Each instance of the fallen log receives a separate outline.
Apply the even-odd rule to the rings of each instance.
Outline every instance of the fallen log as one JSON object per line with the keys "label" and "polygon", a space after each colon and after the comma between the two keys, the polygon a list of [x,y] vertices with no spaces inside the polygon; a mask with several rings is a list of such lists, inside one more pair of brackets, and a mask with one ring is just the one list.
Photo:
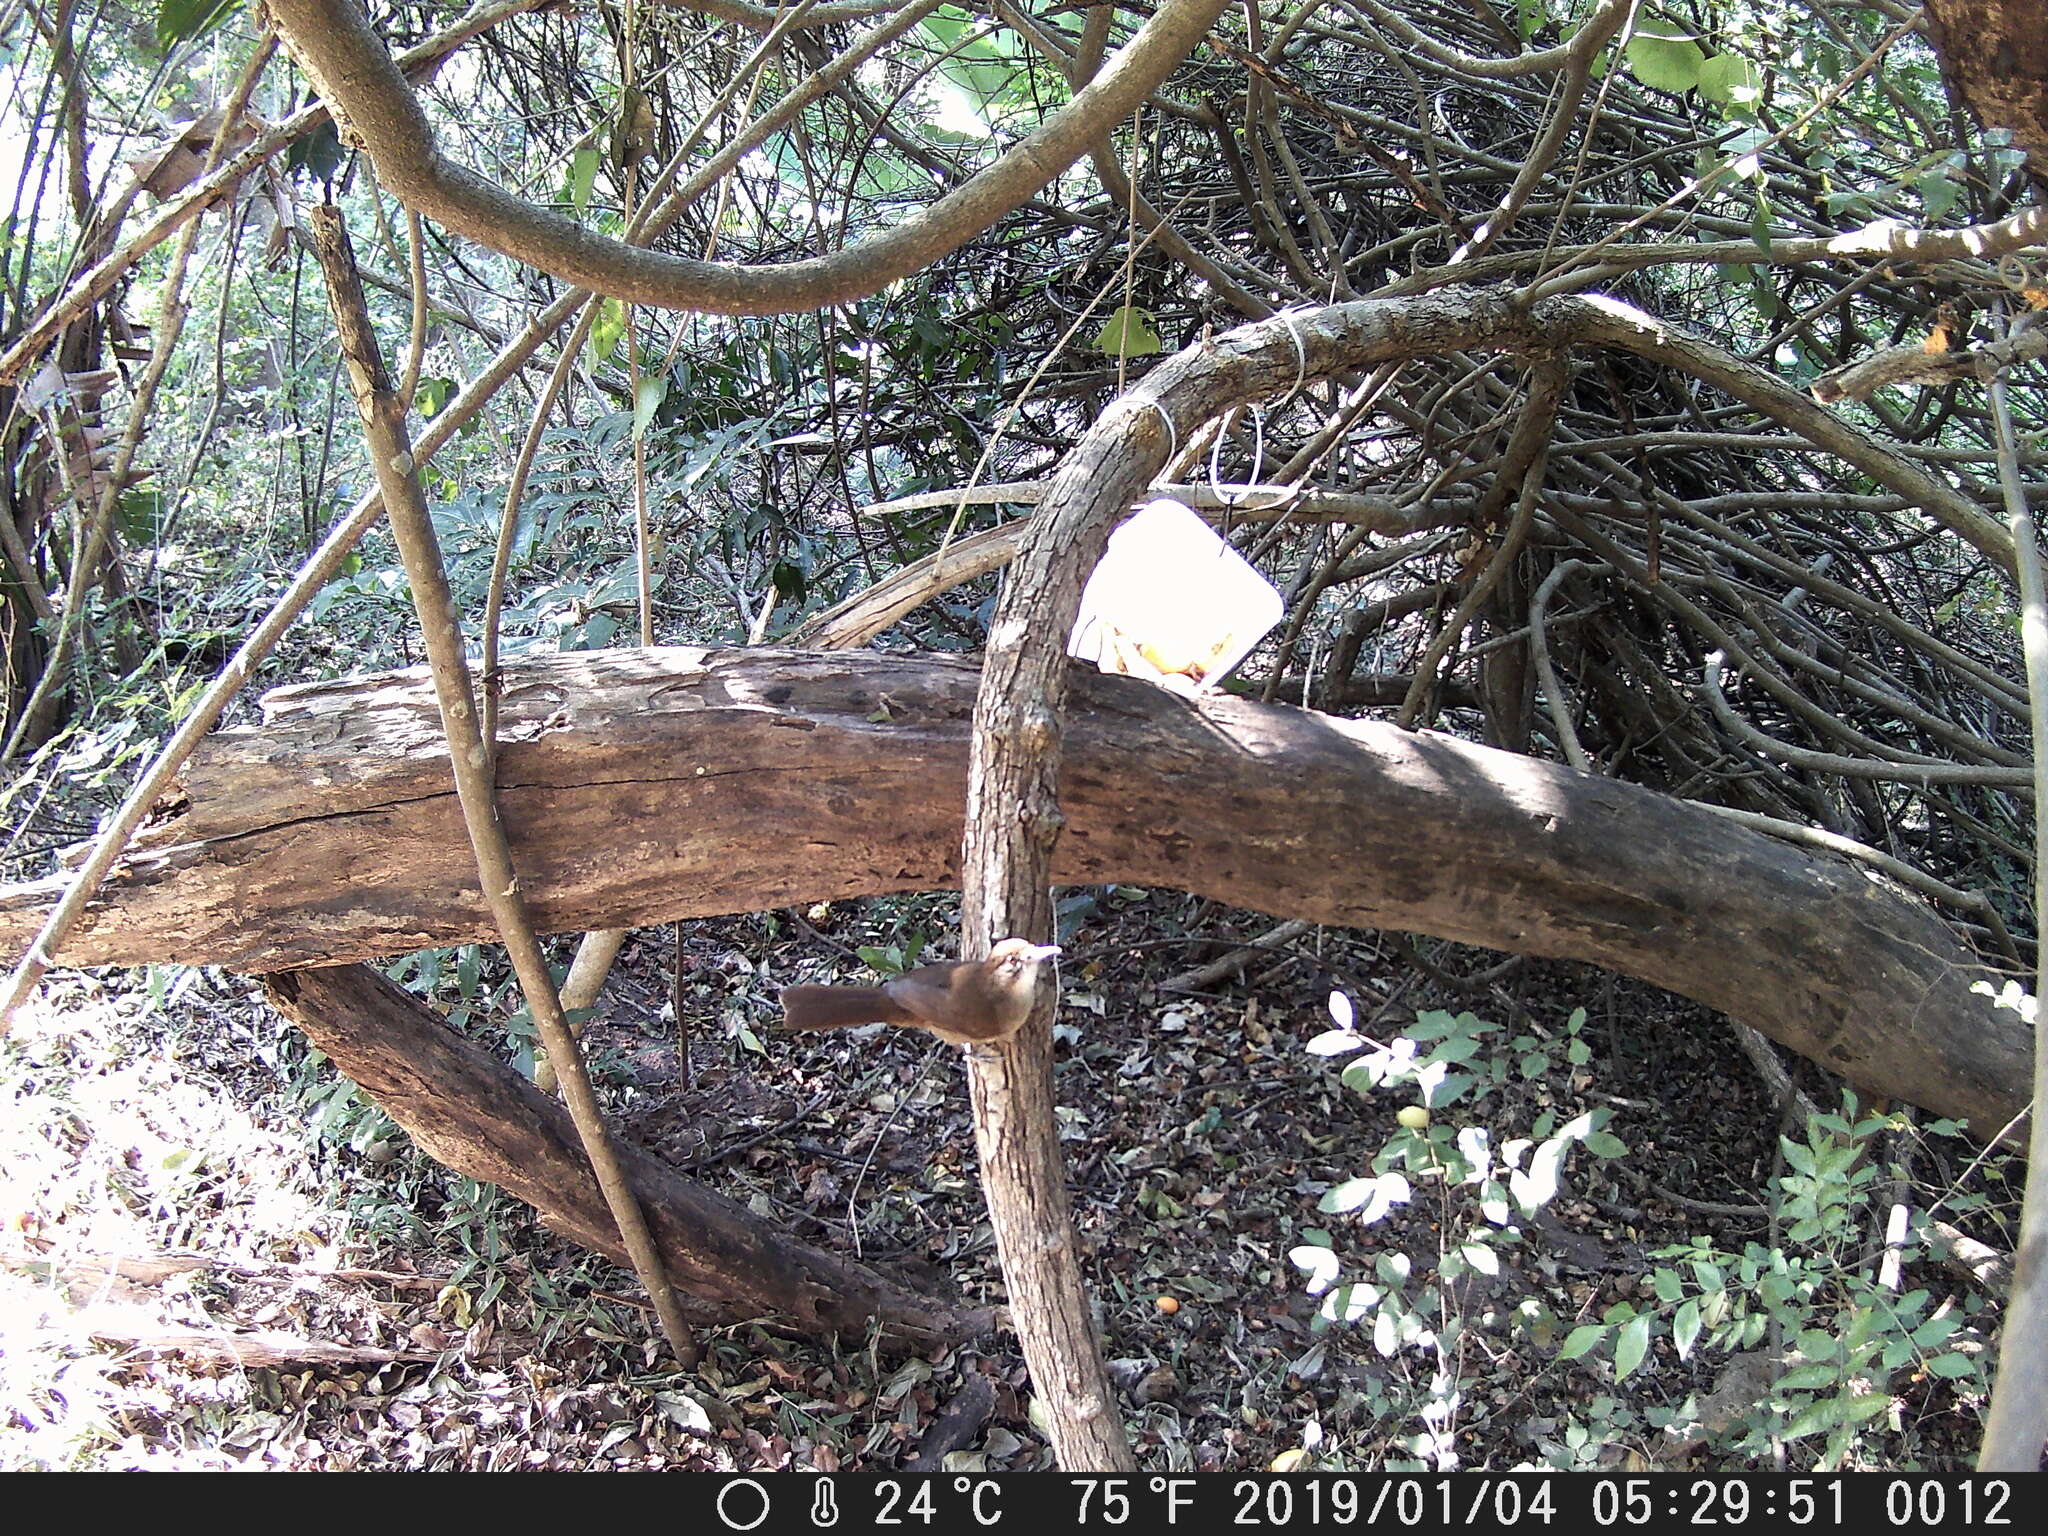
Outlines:
{"label": "fallen log", "polygon": [[[1140,681],[1077,676],[1061,776],[1060,881],[1170,886],[1287,918],[1415,932],[1515,952],[1592,961],[1711,1005],[1861,1085],[1996,1132],[2025,1102],[2031,1055],[2025,1025],[1970,988],[1993,974],[1921,904],[1851,863],[1769,839],[1653,791],[1433,734],[1222,697],[1189,701]],[[502,698],[500,799],[534,923],[545,932],[620,927],[955,883],[976,665],[970,658],[661,647],[535,658],[507,669]],[[277,690],[265,699],[266,724],[214,736],[56,960],[76,965],[185,961],[265,973],[492,938],[449,778],[429,681],[416,670]],[[30,940],[61,882],[0,888],[0,949],[15,953]]]}
{"label": "fallen log", "polygon": [[[452,1030],[430,1009],[368,966],[354,965],[267,976],[269,1000],[437,1161],[533,1204],[550,1228],[628,1268],[627,1253],[564,1107],[522,1076]],[[730,1324],[758,1320],[860,1342],[873,1332],[894,1348],[919,1350],[950,1346],[992,1331],[993,1312],[921,1293],[859,1263],[821,1250],[689,1179],[644,1150],[622,1143],[620,1156],[680,1300],[694,1324]]]}

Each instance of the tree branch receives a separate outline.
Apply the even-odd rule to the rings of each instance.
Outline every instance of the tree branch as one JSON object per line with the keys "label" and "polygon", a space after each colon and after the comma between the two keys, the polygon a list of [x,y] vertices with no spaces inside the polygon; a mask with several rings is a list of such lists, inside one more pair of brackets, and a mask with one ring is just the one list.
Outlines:
{"label": "tree branch", "polygon": [[1114,124],[1133,111],[1201,39],[1230,0],[1169,0],[1100,76],[1048,122],[963,186],[906,218],[894,229],[824,257],[759,267],[714,263],[633,247],[529,203],[440,155],[423,109],[356,0],[272,0],[271,9],[286,44],[321,94],[367,149],[382,182],[408,206],[458,233],[570,283],[632,303],[713,313],[762,315],[818,309],[870,295],[958,248],[1050,183]]}

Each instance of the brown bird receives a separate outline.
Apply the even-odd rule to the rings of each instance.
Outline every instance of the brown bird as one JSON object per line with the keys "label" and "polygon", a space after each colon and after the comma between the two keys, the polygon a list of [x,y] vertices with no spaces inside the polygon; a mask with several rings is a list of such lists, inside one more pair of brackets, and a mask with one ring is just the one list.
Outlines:
{"label": "brown bird", "polygon": [[907,971],[878,987],[805,985],[783,989],[780,994],[787,1029],[820,1030],[882,1022],[926,1029],[953,1044],[967,1044],[1005,1039],[1022,1027],[1030,1013],[1042,964],[1060,952],[1055,945],[1035,945],[1017,937],[997,942],[985,961],[936,963]]}

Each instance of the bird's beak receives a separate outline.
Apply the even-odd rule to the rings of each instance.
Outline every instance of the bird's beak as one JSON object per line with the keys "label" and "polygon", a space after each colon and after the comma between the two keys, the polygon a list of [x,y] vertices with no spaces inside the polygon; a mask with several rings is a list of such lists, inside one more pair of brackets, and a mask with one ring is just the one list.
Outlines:
{"label": "bird's beak", "polygon": [[1062,953],[1061,947],[1057,945],[1041,945],[1031,947],[1026,951],[1025,958],[1034,961],[1040,961],[1052,958]]}

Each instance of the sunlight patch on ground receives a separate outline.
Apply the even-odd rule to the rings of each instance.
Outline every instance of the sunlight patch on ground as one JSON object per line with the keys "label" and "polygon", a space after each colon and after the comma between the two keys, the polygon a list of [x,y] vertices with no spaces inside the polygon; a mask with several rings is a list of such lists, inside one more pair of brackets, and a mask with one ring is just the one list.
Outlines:
{"label": "sunlight patch on ground", "polygon": [[180,1072],[163,1030],[142,1023],[147,999],[107,995],[88,979],[66,978],[22,1018],[0,1055],[0,1425],[0,1464],[9,1467],[232,1467],[249,1464],[234,1427],[250,1391],[247,1373],[230,1368],[210,1377],[169,1370],[126,1342],[159,1332],[220,1330],[209,1311],[204,1267],[143,1289],[121,1278],[119,1267],[182,1251],[272,1261],[326,1246],[343,1217],[306,1197],[304,1147],[257,1123],[209,1075]]}

